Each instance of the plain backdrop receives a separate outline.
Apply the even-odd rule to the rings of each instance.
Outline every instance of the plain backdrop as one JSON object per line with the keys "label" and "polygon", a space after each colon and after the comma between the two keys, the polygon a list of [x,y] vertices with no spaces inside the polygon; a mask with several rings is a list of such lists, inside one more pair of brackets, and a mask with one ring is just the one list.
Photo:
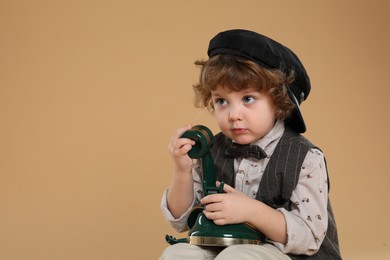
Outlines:
{"label": "plain backdrop", "polygon": [[185,234],[176,234],[164,220],[160,211],[161,194],[171,179],[171,163],[167,149],[170,138],[177,128],[186,124],[205,124],[215,132],[219,131],[210,113],[193,107],[192,84],[197,82],[199,70],[193,63],[196,59],[207,58],[206,52],[209,40],[220,31],[235,28],[254,30],[277,40],[291,48],[302,60],[311,78],[312,92],[301,108],[309,130],[305,134],[326,153],[331,181],[331,197],[337,222],[343,259],[389,259],[390,179],[388,126],[390,122],[389,82],[390,56],[390,1],[330,0],[269,1],[261,0],[167,1],[85,0],[0,0],[0,260],[14,260],[157,259],[166,246],[164,235],[171,234],[183,238]]}

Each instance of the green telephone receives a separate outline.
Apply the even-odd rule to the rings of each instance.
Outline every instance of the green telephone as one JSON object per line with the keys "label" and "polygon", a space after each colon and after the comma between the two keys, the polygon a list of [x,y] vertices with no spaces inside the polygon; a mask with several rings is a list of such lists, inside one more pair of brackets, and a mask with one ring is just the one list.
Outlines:
{"label": "green telephone", "polygon": [[[265,236],[248,224],[244,223],[239,224],[217,225],[211,220],[207,219],[203,212],[203,205],[199,204],[193,208],[188,218],[187,223],[189,230],[186,238],[178,239],[166,234],[166,240],[170,245],[183,242],[201,246],[228,246],[238,244],[260,244],[265,241]],[[202,163],[203,177],[203,196],[218,193],[223,193],[223,188],[224,184],[222,181],[220,186],[216,188],[216,173],[214,164],[210,149],[214,142],[214,137],[212,133],[207,127],[200,125],[196,125],[181,135],[181,138],[188,138],[194,140],[195,144],[188,153],[189,157],[196,159],[200,159]]]}

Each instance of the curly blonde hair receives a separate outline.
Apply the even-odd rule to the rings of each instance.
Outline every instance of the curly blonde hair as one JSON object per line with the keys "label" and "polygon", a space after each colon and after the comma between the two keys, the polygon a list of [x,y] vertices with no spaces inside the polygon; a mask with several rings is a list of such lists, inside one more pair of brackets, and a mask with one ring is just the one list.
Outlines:
{"label": "curly blonde hair", "polygon": [[235,55],[225,54],[214,56],[207,60],[198,60],[194,62],[201,70],[198,83],[193,86],[195,93],[194,106],[200,108],[207,108],[209,111],[214,112],[213,103],[211,99],[211,91],[215,90],[220,85],[228,91],[239,91],[254,87],[258,91],[266,94],[270,96],[274,106],[276,118],[282,120],[286,119],[293,109],[294,106],[288,95],[286,86],[293,82],[294,78],[294,71],[290,75],[286,75],[280,70],[274,69],[272,70],[264,68],[252,61]]}

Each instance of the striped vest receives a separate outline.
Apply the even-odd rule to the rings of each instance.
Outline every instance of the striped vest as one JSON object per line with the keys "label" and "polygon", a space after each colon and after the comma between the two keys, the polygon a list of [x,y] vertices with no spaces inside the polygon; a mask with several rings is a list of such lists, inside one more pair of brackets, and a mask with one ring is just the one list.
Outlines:
{"label": "striped vest", "polygon": [[[257,192],[256,199],[276,209],[282,207],[287,210],[291,210],[291,204],[290,197],[298,182],[301,167],[308,151],[313,148],[317,148],[308,140],[287,127],[284,133],[276,147],[265,170]],[[215,142],[211,150],[215,165],[217,177],[217,180],[222,181],[234,187],[235,183],[234,159],[225,157],[224,154],[226,149],[233,141],[220,133],[215,136]],[[328,198],[328,227],[326,236],[318,252],[312,256],[302,255],[296,255],[288,254],[292,259],[333,260],[341,259],[336,226],[330,202]]]}

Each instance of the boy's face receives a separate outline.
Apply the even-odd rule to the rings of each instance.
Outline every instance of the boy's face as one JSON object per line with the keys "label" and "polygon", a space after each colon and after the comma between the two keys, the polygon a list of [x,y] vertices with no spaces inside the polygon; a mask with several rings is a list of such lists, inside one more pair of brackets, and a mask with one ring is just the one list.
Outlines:
{"label": "boy's face", "polygon": [[269,96],[259,92],[253,88],[246,89],[238,92],[234,91],[228,91],[219,85],[212,93],[212,100],[215,111],[215,117],[221,131],[229,138],[240,144],[247,144],[252,143],[263,137],[273,128],[275,121],[275,110],[273,106],[271,98]]}

